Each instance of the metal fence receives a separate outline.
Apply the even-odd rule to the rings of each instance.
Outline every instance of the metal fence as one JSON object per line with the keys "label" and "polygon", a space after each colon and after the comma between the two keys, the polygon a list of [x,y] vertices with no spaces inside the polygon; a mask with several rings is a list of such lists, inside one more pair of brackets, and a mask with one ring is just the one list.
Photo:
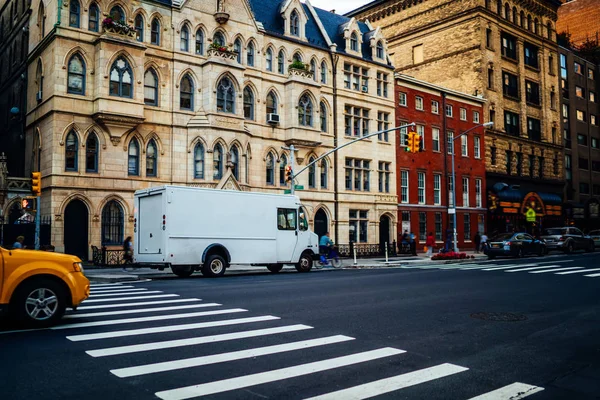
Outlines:
{"label": "metal fence", "polygon": [[124,257],[125,253],[124,250],[117,249],[117,250],[112,249],[108,249],[105,247],[99,248],[96,246],[91,246],[92,250],[92,261],[95,266],[105,267],[118,266],[124,264]]}
{"label": "metal fence", "polygon": [[[338,249],[339,253],[342,257],[354,257],[354,249],[356,249],[356,253],[357,257],[368,257],[385,256],[385,243],[378,244],[360,243],[351,243],[347,244],[342,244],[338,245]],[[388,243],[388,248],[387,246],[389,256],[394,256],[398,254],[398,251],[396,241]]]}

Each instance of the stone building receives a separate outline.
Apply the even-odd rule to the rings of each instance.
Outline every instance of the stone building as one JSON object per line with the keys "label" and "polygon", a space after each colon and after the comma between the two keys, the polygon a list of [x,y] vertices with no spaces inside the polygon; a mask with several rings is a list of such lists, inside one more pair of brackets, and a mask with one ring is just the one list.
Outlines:
{"label": "stone building", "polygon": [[568,0],[562,0],[562,4],[558,10],[558,18],[556,26],[557,33],[567,32],[571,34],[571,42],[575,45],[580,45],[588,39],[600,42],[600,5],[598,0],[578,0],[574,1]]}
{"label": "stone building", "polygon": [[[490,232],[517,229],[536,231],[541,227],[561,224],[561,207],[564,182],[564,151],[560,134],[558,74],[558,51],[555,28],[560,1],[554,0],[454,0],[381,0],[372,2],[348,14],[379,27],[388,41],[388,48],[397,72],[469,94],[483,94],[486,99],[484,122],[490,121],[496,124],[486,132],[486,158],[488,202],[488,228]],[[536,215],[528,221],[524,213],[533,207]]]}
{"label": "stone building", "polygon": [[[133,230],[133,191],[163,184],[280,192],[289,187],[284,178],[285,167],[290,161],[290,154],[281,148],[293,144],[298,148],[295,157],[297,170],[336,146],[393,123],[393,78],[385,41],[380,30],[347,17],[332,14],[295,0],[265,2],[258,0],[178,1],[34,0],[29,39],[29,63],[30,85],[27,104],[28,169],[42,171],[42,215],[52,215],[52,243],[58,250],[87,257],[90,245],[118,246]],[[339,244],[354,242],[373,244],[396,237],[396,180],[378,191],[377,179],[394,171],[395,140],[392,134],[381,140],[365,140],[331,155],[298,177],[300,199],[309,207],[311,227],[321,234],[330,229]]]}

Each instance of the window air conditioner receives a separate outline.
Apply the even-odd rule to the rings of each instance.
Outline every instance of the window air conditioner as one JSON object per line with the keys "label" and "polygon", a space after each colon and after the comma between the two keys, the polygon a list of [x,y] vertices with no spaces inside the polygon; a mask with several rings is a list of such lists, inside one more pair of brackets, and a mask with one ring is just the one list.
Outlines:
{"label": "window air conditioner", "polygon": [[279,124],[280,120],[280,116],[278,114],[270,113],[268,114],[267,115],[267,122],[273,124]]}
{"label": "window air conditioner", "polygon": [[36,94],[36,100],[37,102],[41,102],[42,100],[42,91],[38,91]]}
{"label": "window air conditioner", "polygon": [[368,86],[364,85],[365,86],[362,86],[361,90],[363,91],[361,92],[367,93],[368,91]]}

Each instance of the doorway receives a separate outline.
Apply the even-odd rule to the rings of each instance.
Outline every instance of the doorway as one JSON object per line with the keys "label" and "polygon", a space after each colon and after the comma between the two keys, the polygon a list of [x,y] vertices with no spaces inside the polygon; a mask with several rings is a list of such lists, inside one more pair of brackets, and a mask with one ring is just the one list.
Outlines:
{"label": "doorway", "polygon": [[65,253],[77,256],[84,261],[88,261],[88,210],[85,204],[79,200],[72,200],[66,207],[64,215],[64,235]]}
{"label": "doorway", "polygon": [[379,242],[381,251],[384,252],[385,250],[385,243],[390,243],[390,218],[384,215],[380,217],[379,226]]}
{"label": "doorway", "polygon": [[318,236],[320,238],[324,235],[326,234],[329,229],[329,225],[327,215],[323,209],[319,209],[316,213],[315,215],[314,224],[314,231]]}

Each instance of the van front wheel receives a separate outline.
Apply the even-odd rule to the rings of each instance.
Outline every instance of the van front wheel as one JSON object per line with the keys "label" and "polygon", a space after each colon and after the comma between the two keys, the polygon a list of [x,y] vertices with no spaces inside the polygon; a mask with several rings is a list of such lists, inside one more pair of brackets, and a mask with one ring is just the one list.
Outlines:
{"label": "van front wheel", "polygon": [[310,253],[303,253],[300,258],[297,264],[296,263],[296,268],[298,272],[308,272],[312,269],[313,261],[312,257]]}
{"label": "van front wheel", "polygon": [[202,275],[209,277],[215,277],[224,275],[226,267],[227,267],[227,263],[223,257],[217,254],[213,254],[208,257],[202,267]]}

